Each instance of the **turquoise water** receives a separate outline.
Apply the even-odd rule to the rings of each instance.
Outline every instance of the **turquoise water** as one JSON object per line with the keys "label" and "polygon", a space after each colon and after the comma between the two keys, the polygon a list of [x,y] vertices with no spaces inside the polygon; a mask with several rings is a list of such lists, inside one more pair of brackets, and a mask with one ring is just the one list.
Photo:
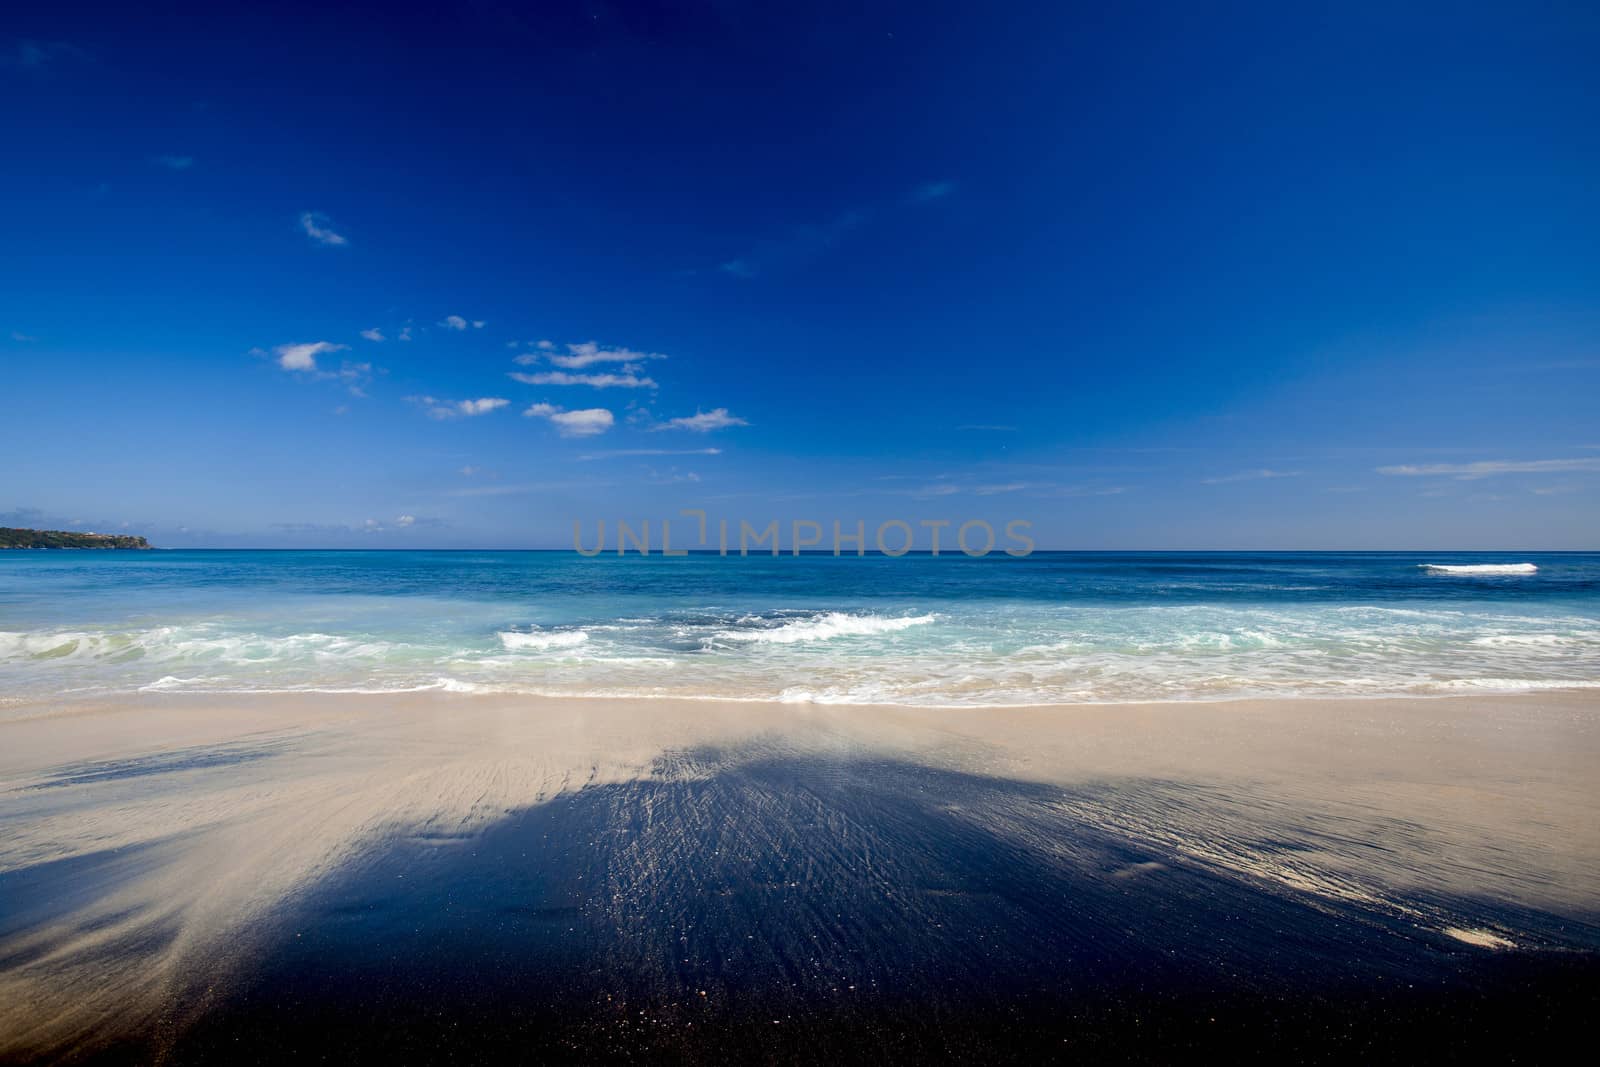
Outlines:
{"label": "turquoise water", "polygon": [[[1600,685],[1600,555],[1447,553],[1241,554],[1036,553],[1028,558],[904,557],[580,557],[570,552],[156,552],[0,552],[0,694],[15,699],[136,691],[489,691],[537,694],[759,699],[796,702],[996,705],[1281,695],[1436,694]],[[1533,573],[1440,572],[1425,564],[1503,566],[1533,563]]]}

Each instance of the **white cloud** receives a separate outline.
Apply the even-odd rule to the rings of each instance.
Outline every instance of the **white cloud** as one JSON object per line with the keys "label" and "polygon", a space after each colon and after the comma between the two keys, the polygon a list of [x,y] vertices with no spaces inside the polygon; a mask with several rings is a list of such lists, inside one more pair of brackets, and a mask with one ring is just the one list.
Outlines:
{"label": "white cloud", "polygon": [[486,325],[486,320],[473,320],[472,325],[474,329],[483,329]]}
{"label": "white cloud", "polygon": [[153,162],[159,165],[172,170],[182,170],[187,169],[193,165],[194,161],[193,157],[172,155],[160,155],[153,158]]}
{"label": "white cloud", "polygon": [[398,332],[397,339],[403,342],[409,342],[412,338],[412,328],[410,324],[407,324]]}
{"label": "white cloud", "polygon": [[[576,370],[602,363],[641,363],[648,360],[663,359],[667,358],[664,354],[640,352],[624,348],[610,349],[601,347],[595,341],[566,345],[567,353],[547,356],[549,362],[558,367],[570,370]],[[526,365],[540,361],[541,356],[537,353],[527,353],[516,358],[516,362]],[[553,350],[554,346],[541,341],[538,347],[547,352]]]}
{"label": "white cloud", "polygon": [[430,418],[447,419],[458,417],[471,417],[486,414],[508,405],[510,401],[504,398],[490,397],[457,401],[442,400],[431,396],[413,396],[406,399],[423,407]]}
{"label": "white cloud", "polygon": [[365,386],[369,383],[373,370],[373,365],[369,362],[356,362],[344,361],[337,372],[319,375],[324,378],[336,377],[346,385],[351,395],[358,397],[367,397]]}
{"label": "white cloud", "polygon": [[283,369],[293,371],[317,371],[316,356],[346,350],[350,346],[323,341],[310,343],[286,344],[276,346],[273,350],[279,364]]}
{"label": "white cloud", "polygon": [[1586,458],[1521,461],[1481,461],[1463,464],[1436,464],[1384,466],[1376,469],[1379,474],[1405,476],[1455,476],[1463,480],[1469,480],[1504,474],[1574,472],[1600,471],[1600,458]]}
{"label": "white cloud", "polygon": [[617,387],[628,388],[657,388],[657,384],[653,379],[632,374],[575,374],[563,371],[553,371],[531,374],[512,371],[508,376],[527,385],[581,385],[599,388]]}
{"label": "white cloud", "polygon": [[349,243],[345,237],[329,228],[327,217],[317,213],[307,211],[300,216],[300,226],[308,237],[325,246],[343,246]]}
{"label": "white cloud", "polygon": [[698,412],[692,416],[674,418],[654,428],[658,430],[667,429],[682,429],[698,432],[707,432],[728,427],[749,425],[745,419],[731,415],[727,408],[717,408],[707,412]]}
{"label": "white cloud", "polygon": [[1301,476],[1303,472],[1297,471],[1281,471],[1263,468],[1253,470],[1243,471],[1232,474],[1202,479],[1202,484],[1222,484],[1243,481],[1285,478]]}
{"label": "white cloud", "polygon": [[556,347],[552,341],[543,339],[537,342],[536,347],[547,351],[552,350]]}
{"label": "white cloud", "polygon": [[395,519],[395,526],[403,528],[412,526],[416,521],[414,516],[407,514],[402,514]]}
{"label": "white cloud", "polygon": [[360,331],[360,336],[368,341],[377,342],[385,341],[385,337],[379,328],[372,328]]}
{"label": "white cloud", "polygon": [[469,328],[482,329],[486,324],[486,320],[468,320],[461,316],[452,314],[445,317],[438,325],[456,331],[464,331]]}
{"label": "white cloud", "polygon": [[576,437],[593,436],[604,433],[614,425],[615,420],[611,411],[601,408],[583,409],[568,411],[558,406],[545,403],[537,403],[524,410],[524,416],[546,418],[557,427],[562,436]]}

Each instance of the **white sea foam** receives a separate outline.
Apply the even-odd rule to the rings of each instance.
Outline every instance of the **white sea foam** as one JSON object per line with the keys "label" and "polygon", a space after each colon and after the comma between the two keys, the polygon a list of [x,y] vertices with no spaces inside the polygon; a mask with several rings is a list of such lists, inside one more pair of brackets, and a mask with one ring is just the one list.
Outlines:
{"label": "white sea foam", "polygon": [[1600,617],[1567,606],[1463,601],[1450,608],[1370,604],[1213,604],[977,603],[926,609],[848,603],[830,610],[724,605],[629,613],[630,625],[604,617],[549,627],[504,628],[505,608],[452,614],[446,624],[402,628],[387,613],[363,613],[342,633],[331,615],[317,614],[315,628],[287,614],[219,615],[176,624],[121,628],[63,627],[0,631],[0,691],[8,695],[80,692],[401,692],[458,685],[559,696],[588,695],[763,700],[797,703],[993,706],[1294,696],[1441,695],[1600,687]]}
{"label": "white sea foam", "polygon": [[758,643],[785,644],[825,640],[842,637],[865,636],[894,632],[936,621],[936,616],[931,614],[917,616],[889,617],[874,615],[852,615],[841,612],[828,612],[814,617],[792,621],[773,628],[718,631],[715,637],[721,640]]}
{"label": "white sea foam", "polygon": [[532,650],[544,650],[558,648],[570,648],[584,643],[589,640],[588,632],[581,630],[574,631],[538,632],[502,631],[498,635],[503,646],[509,650],[527,649]]}
{"label": "white sea foam", "polygon": [[1537,566],[1531,563],[1454,565],[1425,563],[1418,566],[1433,573],[1467,576],[1487,576],[1532,574],[1537,572]]}
{"label": "white sea foam", "polygon": [[208,662],[257,664],[275,661],[296,662],[306,658],[317,660],[376,660],[390,655],[401,647],[388,642],[313,632],[277,636],[251,633],[219,633],[206,626],[188,627],[159,627],[141,631],[82,632],[78,631],[0,632],[0,661],[11,659],[48,663],[52,661],[117,663],[145,659],[155,662]]}

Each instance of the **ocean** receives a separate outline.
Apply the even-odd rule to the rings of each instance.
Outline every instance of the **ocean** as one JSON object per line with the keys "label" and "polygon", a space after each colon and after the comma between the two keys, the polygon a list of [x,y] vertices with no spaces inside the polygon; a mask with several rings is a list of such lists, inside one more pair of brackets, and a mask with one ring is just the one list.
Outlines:
{"label": "ocean", "polygon": [[730,699],[801,703],[993,706],[1294,696],[1436,695],[1600,686],[1600,553],[1035,553],[1028,557],[903,556],[581,557],[571,551],[63,551],[0,553],[0,695],[14,704],[47,697],[137,692],[373,692],[435,690],[608,697]]}

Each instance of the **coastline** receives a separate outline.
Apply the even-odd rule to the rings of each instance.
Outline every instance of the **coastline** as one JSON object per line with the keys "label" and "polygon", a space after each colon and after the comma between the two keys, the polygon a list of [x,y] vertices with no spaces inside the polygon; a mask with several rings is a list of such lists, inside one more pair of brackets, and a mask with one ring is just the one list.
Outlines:
{"label": "coastline", "polygon": [[[506,967],[502,996],[528,977],[492,947],[506,935],[568,983],[552,1018],[583,1029],[596,965],[652,1012],[716,980],[751,1004],[784,1003],[823,1036],[847,1031],[820,985],[792,1003],[813,953],[794,938],[833,944],[829,974],[999,990],[1014,976],[1119,997],[1122,952],[1134,973],[1179,983],[1284,966],[1273,937],[1316,943],[1329,973],[1358,973],[1369,992],[1405,975],[1428,986],[1465,959],[1593,960],[1600,946],[1600,692],[1458,697],[1069,705],[1005,709],[498,697],[459,694],[247,696],[156,694],[39,707],[0,722],[0,888],[11,901],[0,935],[0,1055],[189,1048],[236,1029],[296,1022],[263,1009],[320,972],[348,975],[328,1003],[345,1003],[374,963],[363,954],[432,922],[442,892],[454,917],[449,938],[390,972],[392,1001],[424,976],[460,993],[468,971]],[[1247,919],[1215,945],[1191,939],[1210,916],[1207,893]],[[925,932],[933,920],[988,933],[990,956]],[[746,892],[781,897],[800,912],[775,922],[735,906]],[[702,952],[662,972],[659,953],[674,936],[709,939]],[[737,984],[724,972],[745,942],[763,946]],[[1316,968],[1299,964],[1275,980],[1317,988]],[[650,920],[618,900],[679,912],[682,922]],[[725,897],[705,882],[735,855]],[[895,955],[911,929],[926,940],[914,959]],[[1115,931],[1153,921],[1157,927],[1128,942]],[[1061,952],[1101,964],[1066,967]]]}

